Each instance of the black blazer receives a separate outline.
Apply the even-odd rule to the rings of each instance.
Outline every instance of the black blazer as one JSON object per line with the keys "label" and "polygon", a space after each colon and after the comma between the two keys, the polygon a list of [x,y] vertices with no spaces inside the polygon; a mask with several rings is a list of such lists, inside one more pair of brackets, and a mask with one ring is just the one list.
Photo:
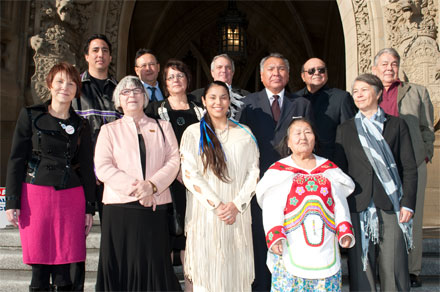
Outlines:
{"label": "black blazer", "polygon": [[279,121],[275,123],[272,115],[270,103],[265,88],[261,91],[247,95],[244,101],[245,104],[241,114],[240,122],[249,126],[257,140],[260,153],[260,176],[263,176],[265,171],[275,162],[282,158],[275,148],[283,139],[286,135],[288,126],[293,117],[306,117],[313,122],[313,116],[310,102],[305,98],[287,93],[285,93]]}
{"label": "black blazer", "polygon": [[[349,207],[351,212],[360,212],[366,209],[370,202],[372,196],[375,206],[383,210],[393,210],[393,206],[382,185],[376,175],[361,145],[355,123],[353,118],[340,125],[337,130],[334,160],[335,163],[354,180],[356,186],[354,192],[348,198]],[[409,208],[415,211],[416,204],[417,182],[417,168],[408,127],[406,123],[403,119],[388,115],[386,115],[386,120],[384,126],[383,135],[393,154],[403,186],[403,196],[401,200],[401,206]]]}
{"label": "black blazer", "polygon": [[[90,127],[88,122],[76,114],[71,106],[70,111],[70,118],[66,121],[52,117],[48,112],[49,101],[45,103],[22,109],[18,118],[13,138],[11,152],[8,163],[6,185],[7,191],[6,200],[6,209],[20,209],[22,186],[24,182],[37,185],[52,186],[57,190],[83,186],[87,203],[86,208],[87,213],[94,214],[95,190],[96,181],[93,168],[93,147],[91,141]],[[73,134],[69,135],[62,128],[60,123],[71,125],[75,130]]]}
{"label": "black blazer", "polygon": [[316,154],[324,157],[333,160],[334,148],[337,126],[356,115],[357,110],[354,104],[353,99],[350,94],[346,91],[335,88],[331,88],[326,85],[313,94],[308,91],[306,87],[296,92],[296,95],[305,97],[311,102],[314,116],[316,117],[315,124],[316,127],[319,145]]}

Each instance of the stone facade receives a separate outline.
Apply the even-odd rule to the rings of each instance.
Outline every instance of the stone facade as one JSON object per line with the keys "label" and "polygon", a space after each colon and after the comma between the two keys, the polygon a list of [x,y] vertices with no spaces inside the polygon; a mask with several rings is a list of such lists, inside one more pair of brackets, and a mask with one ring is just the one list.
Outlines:
{"label": "stone facade", "polygon": [[[6,164],[15,119],[19,110],[23,105],[37,102],[47,94],[44,78],[52,65],[61,60],[65,60],[74,64],[79,68],[85,68],[82,46],[90,33],[106,33],[113,45],[113,62],[111,72],[119,79],[127,74],[134,74],[129,70],[131,53],[127,44],[134,40],[129,38],[137,1],[47,0],[39,1],[1,1],[2,24],[1,45],[1,130],[1,184],[4,184]],[[435,119],[436,129],[440,129],[440,75],[439,0],[335,0],[342,24],[345,50],[345,84],[348,89],[353,79],[359,74],[370,71],[375,53],[385,47],[394,47],[402,57],[401,78],[408,81],[424,85],[428,88],[435,108]],[[303,15],[308,10],[300,8],[295,1],[285,1],[286,10],[296,22],[304,48],[300,49],[294,42],[290,42],[286,47],[310,57],[316,54]],[[173,2],[157,1],[142,5],[151,5],[159,12],[154,21],[158,25],[150,27],[149,38],[145,46],[151,46],[154,41],[160,40],[162,36],[156,32],[173,17],[166,12],[172,11]],[[428,197],[438,197],[440,191],[439,187],[440,165],[429,165]],[[247,9],[256,8],[247,13],[252,24],[253,14],[259,16],[258,8],[267,9],[261,2],[254,5],[248,1],[238,4],[245,5]],[[198,63],[197,76],[209,74],[209,59]],[[237,77],[243,87],[249,78],[259,78],[257,73],[244,69],[240,72],[248,79]],[[250,39],[255,55],[265,53],[261,40]],[[272,36],[274,42],[281,43],[289,38],[285,26],[278,36]],[[193,55],[200,60],[200,49],[193,42],[185,46],[192,48]],[[182,46],[186,36],[192,33],[169,37],[181,41],[174,46]],[[289,84],[293,89],[302,83],[292,78]],[[440,157],[438,138],[435,150],[435,162]],[[291,57],[295,65],[301,64],[302,60],[296,60],[295,53]],[[200,28],[192,25],[191,32],[195,32]],[[333,33],[328,29],[326,39],[332,40],[327,36]],[[333,59],[330,51],[326,59]],[[440,225],[440,219],[431,224]],[[209,17],[216,17],[208,12]]]}

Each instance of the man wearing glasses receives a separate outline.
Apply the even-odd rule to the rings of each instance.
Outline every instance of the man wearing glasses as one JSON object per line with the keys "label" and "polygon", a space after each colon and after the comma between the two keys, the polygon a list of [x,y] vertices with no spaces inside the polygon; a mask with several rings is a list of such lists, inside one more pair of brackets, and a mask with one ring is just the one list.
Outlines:
{"label": "man wearing glasses", "polygon": [[156,57],[150,49],[141,48],[136,52],[135,59],[135,70],[136,74],[139,78],[144,86],[147,92],[150,101],[162,101],[164,98],[159,86],[157,79],[160,71],[160,65]]}
{"label": "man wearing glasses", "polygon": [[[281,158],[280,154],[275,149],[285,136],[289,125],[293,118],[298,117],[304,117],[313,120],[312,108],[309,101],[302,97],[295,96],[286,92],[285,87],[289,80],[289,64],[288,60],[278,53],[273,53],[261,59],[260,66],[260,74],[261,80],[265,88],[258,92],[247,95],[244,100],[244,106],[241,113],[240,122],[250,127],[257,141],[260,152],[260,176],[263,176],[266,170],[275,162]],[[251,203],[253,243],[254,251],[255,279],[251,289],[254,291],[269,291],[271,284],[271,275],[266,265],[267,249],[262,219],[262,212],[254,196]]]}
{"label": "man wearing glasses", "polygon": [[325,64],[321,59],[315,58],[311,58],[305,62],[301,69],[301,75],[302,79],[306,85],[306,87],[296,92],[297,95],[305,97],[311,102],[315,119],[315,125],[318,135],[318,148],[316,154],[332,160],[335,146],[335,139],[337,126],[347,120],[353,117],[356,113],[355,106],[352,97],[348,92],[335,88],[331,88],[326,84],[328,80],[328,72]]}

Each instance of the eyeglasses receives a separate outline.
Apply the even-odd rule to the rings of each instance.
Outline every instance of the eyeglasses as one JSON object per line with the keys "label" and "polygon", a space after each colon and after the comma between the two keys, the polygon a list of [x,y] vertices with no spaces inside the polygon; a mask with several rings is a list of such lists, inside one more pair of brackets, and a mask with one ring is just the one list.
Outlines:
{"label": "eyeglasses", "polygon": [[185,76],[185,74],[181,73],[180,73],[176,75],[171,75],[165,79],[168,81],[170,81],[174,79],[175,77],[178,80],[180,80],[184,78]]}
{"label": "eyeglasses", "polygon": [[125,89],[121,90],[121,92],[120,93],[125,96],[129,96],[132,91],[134,95],[138,95],[143,93],[143,90],[140,88],[135,88],[133,89]]}
{"label": "eyeglasses", "polygon": [[150,68],[151,67],[155,67],[153,66],[157,65],[157,63],[151,62],[152,63],[143,64],[139,66],[135,66],[138,68],[144,69],[148,67]]}
{"label": "eyeglasses", "polygon": [[319,74],[323,74],[326,73],[326,67],[322,67],[318,68],[311,68],[305,71],[302,72],[306,72],[310,75],[315,75],[313,74],[317,71]]}

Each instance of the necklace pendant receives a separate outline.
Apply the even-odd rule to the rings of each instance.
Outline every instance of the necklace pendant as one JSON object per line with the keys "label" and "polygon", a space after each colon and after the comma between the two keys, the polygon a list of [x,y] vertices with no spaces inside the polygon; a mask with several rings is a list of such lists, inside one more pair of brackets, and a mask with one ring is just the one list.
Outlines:
{"label": "necklace pendant", "polygon": [[183,126],[185,123],[185,119],[182,117],[178,117],[176,121],[176,122],[179,126]]}

